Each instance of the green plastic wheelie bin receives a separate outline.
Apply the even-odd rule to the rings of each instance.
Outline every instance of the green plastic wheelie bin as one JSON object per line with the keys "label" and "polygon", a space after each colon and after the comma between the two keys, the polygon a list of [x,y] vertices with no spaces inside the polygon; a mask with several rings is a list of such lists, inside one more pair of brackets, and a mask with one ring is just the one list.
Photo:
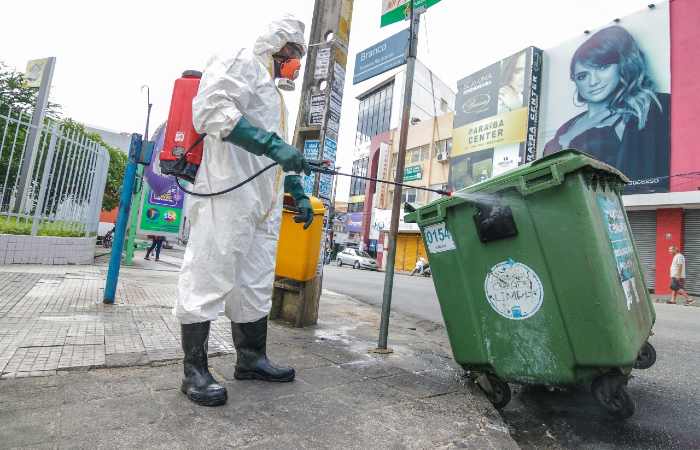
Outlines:
{"label": "green plastic wheelie bin", "polygon": [[477,382],[495,406],[503,407],[510,401],[511,393],[507,383],[531,383],[563,388],[592,382],[592,394],[597,403],[617,419],[626,419],[634,413],[634,403],[627,392],[626,385],[633,367],[646,368],[655,362],[655,351],[647,341],[655,320],[655,314],[633,242],[621,196],[622,188],[629,180],[620,172],[577,150],[564,150],[467,188],[418,208],[408,205],[404,221],[418,223],[429,256],[436,291],[455,359]]}

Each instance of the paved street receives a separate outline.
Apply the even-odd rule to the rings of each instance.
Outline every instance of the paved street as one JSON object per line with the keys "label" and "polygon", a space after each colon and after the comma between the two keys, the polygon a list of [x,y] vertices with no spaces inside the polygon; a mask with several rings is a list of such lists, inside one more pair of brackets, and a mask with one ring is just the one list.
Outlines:
{"label": "paved street", "polygon": [[[670,296],[652,296],[657,316],[655,335],[650,338],[658,353],[657,363],[648,370],[634,370],[628,389],[637,406],[636,414],[621,425],[611,418],[593,401],[589,384],[566,390],[549,391],[546,387],[511,385],[514,390],[514,398],[508,406],[500,411],[518,444],[525,449],[553,448],[622,449],[700,449],[697,414],[700,407],[700,389],[694,381],[697,363],[697,345],[700,335],[700,309],[697,301],[690,307],[684,306],[682,299],[677,306],[664,304]],[[432,279],[413,277],[396,274],[392,299],[392,310],[441,324],[442,318]],[[329,265],[324,272],[324,286],[374,305],[381,305],[384,274]],[[389,345],[393,341],[390,332]]]}

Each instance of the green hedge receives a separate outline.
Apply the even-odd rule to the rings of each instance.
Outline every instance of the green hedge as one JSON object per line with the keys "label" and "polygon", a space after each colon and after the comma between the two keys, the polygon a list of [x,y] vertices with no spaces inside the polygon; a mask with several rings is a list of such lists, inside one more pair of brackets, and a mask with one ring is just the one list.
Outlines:
{"label": "green hedge", "polygon": [[[22,219],[18,221],[17,217],[11,217],[8,224],[7,217],[0,216],[0,234],[25,235],[30,235],[33,222],[32,220],[26,221]],[[84,237],[84,231],[52,229],[53,224],[45,222],[38,227],[37,236],[70,237]],[[96,236],[97,232],[91,232],[90,237]]]}

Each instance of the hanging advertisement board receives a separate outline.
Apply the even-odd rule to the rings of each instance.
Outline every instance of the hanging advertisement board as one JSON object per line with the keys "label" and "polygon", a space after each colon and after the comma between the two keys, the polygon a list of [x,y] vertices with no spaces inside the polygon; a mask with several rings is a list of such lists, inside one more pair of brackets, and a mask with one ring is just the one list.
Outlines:
{"label": "hanging advertisement board", "polygon": [[[180,235],[182,224],[182,213],[184,197],[184,192],[173,186],[161,195],[157,196],[153,193],[147,183],[144,183],[144,193],[141,198],[136,234],[155,235],[170,237],[176,237]],[[185,186],[185,182],[183,180],[180,185]]]}
{"label": "hanging advertisement board", "polygon": [[663,2],[620,19],[617,23],[593,30],[545,51],[544,62],[541,123],[539,134],[539,155],[547,155],[566,148],[576,148],[618,169],[633,181],[624,188],[623,194],[636,194],[669,192],[671,148],[670,141],[670,77],[670,33],[669,2]]}
{"label": "hanging advertisement board", "polygon": [[539,121],[539,111],[542,63],[542,51],[535,47],[529,47],[463,79],[458,82],[452,141],[448,189],[458,190],[503,173],[525,163],[535,161]]}

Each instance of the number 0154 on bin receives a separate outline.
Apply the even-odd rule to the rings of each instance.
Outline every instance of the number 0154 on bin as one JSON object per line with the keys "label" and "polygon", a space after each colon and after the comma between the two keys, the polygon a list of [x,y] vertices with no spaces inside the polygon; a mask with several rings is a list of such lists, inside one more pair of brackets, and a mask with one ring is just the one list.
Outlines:
{"label": "number 0154 on bin", "polygon": [[452,236],[445,226],[445,222],[434,225],[425,227],[423,231],[424,233],[424,239],[430,253],[437,253],[456,249]]}

